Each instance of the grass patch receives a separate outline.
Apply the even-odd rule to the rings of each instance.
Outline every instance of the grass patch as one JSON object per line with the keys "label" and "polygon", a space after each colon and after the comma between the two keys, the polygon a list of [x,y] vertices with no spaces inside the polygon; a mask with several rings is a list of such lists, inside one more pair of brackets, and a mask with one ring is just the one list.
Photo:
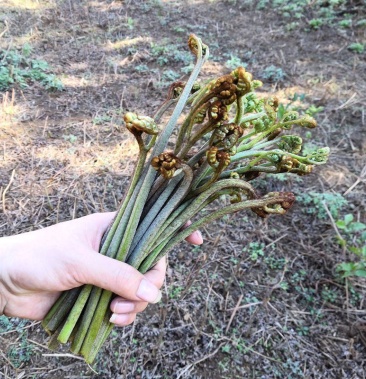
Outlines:
{"label": "grass patch", "polygon": [[30,45],[26,43],[23,47],[21,52],[14,50],[0,50],[0,91],[5,91],[12,87],[17,85],[21,88],[29,87],[30,84],[37,83],[41,84],[46,90],[62,90],[63,86],[61,82],[52,71],[46,61],[31,58],[31,53],[32,49]]}

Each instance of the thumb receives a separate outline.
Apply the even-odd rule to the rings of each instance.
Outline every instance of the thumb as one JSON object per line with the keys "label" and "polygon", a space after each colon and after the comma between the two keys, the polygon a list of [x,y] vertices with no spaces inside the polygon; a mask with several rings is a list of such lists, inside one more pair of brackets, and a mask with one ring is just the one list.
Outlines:
{"label": "thumb", "polygon": [[77,281],[83,284],[91,284],[110,291],[126,299],[137,301],[141,300],[151,303],[157,303],[161,298],[161,293],[159,289],[142,274],[130,265],[100,254],[94,251],[90,251],[84,259],[81,257],[82,261],[80,265],[83,269],[77,271]]}

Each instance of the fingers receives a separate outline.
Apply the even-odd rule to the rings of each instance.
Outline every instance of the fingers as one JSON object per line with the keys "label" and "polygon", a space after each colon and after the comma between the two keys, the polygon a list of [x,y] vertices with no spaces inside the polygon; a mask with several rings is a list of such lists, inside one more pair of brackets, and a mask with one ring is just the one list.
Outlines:
{"label": "fingers", "polygon": [[[185,239],[188,243],[190,243],[194,245],[201,245],[203,242],[203,238],[201,232],[198,230],[194,232]],[[188,221],[184,226],[183,228],[185,228],[191,225],[193,223],[190,221]]]}
{"label": "fingers", "polygon": [[[77,259],[82,261],[75,264],[74,276],[80,284],[91,284],[113,292],[126,299],[134,301],[145,301],[149,303],[155,303],[161,300],[161,293],[157,286],[131,266],[127,264],[105,256],[93,251],[86,254],[77,255]],[[158,284],[162,282],[165,270],[161,264],[154,274],[150,275]]]}
{"label": "fingers", "polygon": [[165,278],[166,268],[166,258],[165,256],[159,260],[156,265],[149,270],[149,271],[144,274],[145,278],[156,285],[159,289],[162,286]]}
{"label": "fingers", "polygon": [[[110,308],[113,314],[110,320],[113,323],[118,326],[125,326],[134,321],[137,313],[141,312],[145,310],[149,302],[139,301],[129,301],[125,299],[120,297],[116,297],[111,303]],[[148,280],[159,288],[161,287],[164,281],[166,269],[166,259],[164,256],[155,266],[144,275],[147,280]]]}
{"label": "fingers", "polygon": [[116,325],[117,326],[126,326],[134,322],[136,318],[136,314],[134,313],[130,313],[132,314],[113,314],[111,318],[110,317],[110,322]]}

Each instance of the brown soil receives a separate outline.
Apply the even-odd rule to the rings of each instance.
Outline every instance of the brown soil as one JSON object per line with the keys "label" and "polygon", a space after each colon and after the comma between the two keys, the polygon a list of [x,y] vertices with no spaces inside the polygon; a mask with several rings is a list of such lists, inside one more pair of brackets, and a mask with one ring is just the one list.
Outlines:
{"label": "brown soil", "polygon": [[[41,85],[33,84],[23,89],[16,85],[3,94],[0,112],[0,190],[2,201],[0,212],[0,236],[28,231],[91,213],[115,209],[128,182],[137,151],[132,139],[122,127],[121,116],[127,109],[151,115],[164,98],[167,86],[173,80],[186,77],[183,70],[192,61],[186,52],[186,37],[193,32],[201,36],[210,47],[212,57],[203,70],[202,78],[228,72],[227,61],[236,57],[247,65],[247,70],[264,82],[262,93],[273,93],[285,100],[297,93],[306,95],[300,106],[325,107],[316,117],[320,126],[312,133],[314,143],[331,147],[330,162],[307,177],[281,180],[271,177],[255,182],[261,191],[291,190],[298,196],[309,192],[343,194],[348,203],[338,217],[350,212],[365,223],[365,115],[366,71],[365,53],[357,54],[346,48],[354,41],[365,42],[364,28],[339,29],[335,26],[306,31],[307,14],[293,31],[287,31],[288,20],[272,10],[257,11],[255,2],[233,1],[66,1],[25,1],[3,0],[0,6],[0,48],[20,50],[26,41],[33,47],[32,56],[47,61],[64,83],[64,91],[47,92]],[[45,334],[37,323],[12,320],[13,327],[0,333],[0,378],[264,378],[365,378],[366,342],[365,279],[353,278],[345,281],[336,276],[336,264],[352,258],[338,246],[330,218],[319,219],[315,206],[298,202],[286,216],[259,220],[252,214],[236,214],[203,229],[205,242],[201,249],[182,244],[170,258],[163,301],[140,315],[133,327],[114,330],[93,368],[63,351],[60,355],[50,355]],[[271,64],[282,70],[285,79],[272,81],[263,74]],[[357,20],[365,17],[365,6],[362,2],[350,2],[349,9]],[[257,259],[249,256],[255,249],[255,245],[263,248]]]}

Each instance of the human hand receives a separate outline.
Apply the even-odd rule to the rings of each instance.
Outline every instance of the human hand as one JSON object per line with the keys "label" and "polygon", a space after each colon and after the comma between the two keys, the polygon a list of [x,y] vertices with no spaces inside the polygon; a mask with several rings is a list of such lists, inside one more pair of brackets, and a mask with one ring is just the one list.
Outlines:
{"label": "human hand", "polygon": [[[62,223],[36,231],[0,239],[0,312],[8,316],[42,320],[61,292],[85,284],[91,284],[114,292],[117,296],[111,304],[112,317],[110,321],[120,326],[127,325],[134,321],[137,313],[143,311],[149,303],[159,302],[161,295],[159,289],[163,284],[166,267],[165,258],[161,259],[150,271],[143,275],[127,264],[102,255],[98,253],[99,244],[104,232],[113,218],[114,213],[98,213],[74,220]],[[187,238],[188,242],[195,244],[202,244],[202,237],[198,231]]]}

